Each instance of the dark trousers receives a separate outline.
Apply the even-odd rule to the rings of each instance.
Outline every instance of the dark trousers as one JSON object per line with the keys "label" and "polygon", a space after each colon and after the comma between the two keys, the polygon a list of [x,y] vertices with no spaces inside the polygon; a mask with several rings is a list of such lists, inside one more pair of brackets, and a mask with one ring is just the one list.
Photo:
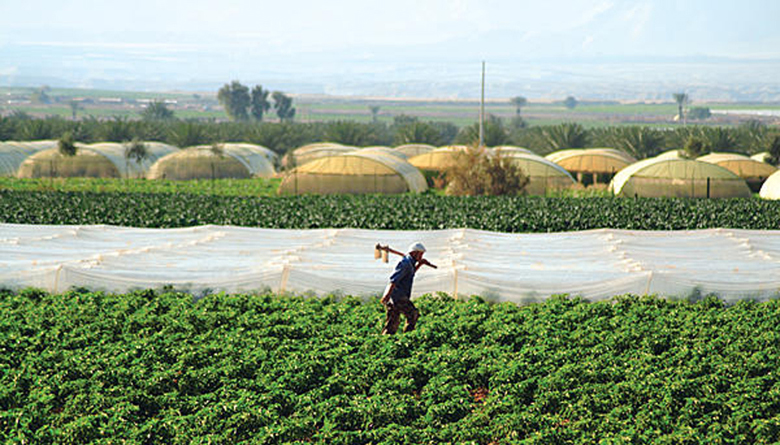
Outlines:
{"label": "dark trousers", "polygon": [[404,330],[405,333],[413,330],[419,317],[419,312],[409,299],[401,299],[395,302],[389,301],[386,306],[387,314],[385,326],[381,334],[395,334],[400,324],[400,315],[403,314],[406,319]]}

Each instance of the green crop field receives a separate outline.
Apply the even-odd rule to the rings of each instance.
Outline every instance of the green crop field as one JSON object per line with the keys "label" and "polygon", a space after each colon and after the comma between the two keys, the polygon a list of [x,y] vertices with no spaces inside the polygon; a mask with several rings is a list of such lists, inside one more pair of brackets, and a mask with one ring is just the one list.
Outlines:
{"label": "green crop field", "polygon": [[625,295],[597,303],[557,296],[537,305],[489,304],[477,298],[457,302],[443,295],[415,300],[422,316],[415,331],[390,337],[379,334],[385,313],[376,298],[364,301],[349,297],[304,298],[290,295],[208,295],[196,301],[186,293],[145,291],[116,295],[76,290],[59,295],[29,290],[0,293],[0,439],[5,443],[54,444],[98,443],[157,444],[280,444],[285,443],[374,444],[463,443],[483,444],[654,443],[777,443],[780,439],[780,328],[780,299],[761,303],[745,301],[729,307],[711,297],[692,303]]}
{"label": "green crop field", "polygon": [[189,194],[203,194],[225,196],[275,196],[281,182],[281,178],[226,179],[177,181],[158,179],[154,180],[136,179],[94,178],[64,178],[42,179],[0,177],[0,190],[34,191],[88,192],[101,193],[105,192],[140,193],[166,193]]}
{"label": "green crop field", "polygon": [[607,228],[642,230],[682,230],[712,228],[734,228],[768,230],[780,230],[780,202],[757,199],[644,199],[591,197],[585,198],[567,197],[553,198],[531,197],[452,197],[429,194],[421,195],[340,195],[284,197],[218,196],[212,194],[76,192],[0,190],[0,222],[24,224],[105,224],[139,227],[184,227],[208,224],[293,229],[328,228],[358,228],[388,230],[429,230],[453,228],[468,228],[504,232],[553,232]]}

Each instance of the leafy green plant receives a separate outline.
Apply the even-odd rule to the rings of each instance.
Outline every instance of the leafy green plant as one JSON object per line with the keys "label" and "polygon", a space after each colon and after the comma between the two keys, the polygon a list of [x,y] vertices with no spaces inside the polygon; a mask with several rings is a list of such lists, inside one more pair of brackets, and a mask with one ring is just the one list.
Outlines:
{"label": "leafy green plant", "polygon": [[443,294],[416,299],[422,317],[415,331],[391,337],[379,335],[384,311],[376,298],[280,296],[268,293],[231,295],[213,294],[197,299],[184,292],[143,290],[121,295],[76,290],[54,295],[31,288],[18,292],[0,291],[0,441],[44,444],[79,443],[421,443],[588,443],[629,441],[639,443],[776,443],[780,438],[780,422],[777,416],[780,355],[780,300],[758,303],[746,301],[729,307],[711,296],[693,303],[627,295],[593,303],[560,295],[533,305],[491,304],[478,297],[455,300]]}
{"label": "leafy green plant", "polygon": [[[767,230],[780,230],[780,202],[757,199],[622,199],[610,197],[566,198],[469,196],[465,197],[440,196],[435,194],[413,195],[338,195],[279,197],[221,196],[217,199],[207,191],[210,186],[208,181],[187,183],[195,185],[189,191],[185,186],[165,185],[162,193],[150,193],[141,186],[136,193],[0,190],[0,222],[26,224],[107,224],[138,227],[184,227],[208,224],[297,229],[344,227],[387,230],[429,230],[451,228],[468,228],[505,232],[553,232],[607,228],[646,230],[685,230],[709,228],[733,228]],[[246,179],[231,184],[268,184]],[[214,194],[221,194],[219,179],[214,185]]]}
{"label": "leafy green plant", "polygon": [[72,133],[66,131],[58,141],[58,149],[59,153],[63,156],[75,156],[77,153],[77,148]]}

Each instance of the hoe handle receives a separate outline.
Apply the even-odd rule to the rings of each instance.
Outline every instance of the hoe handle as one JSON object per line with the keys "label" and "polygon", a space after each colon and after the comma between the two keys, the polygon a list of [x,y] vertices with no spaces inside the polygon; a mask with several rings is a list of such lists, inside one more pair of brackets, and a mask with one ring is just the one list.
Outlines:
{"label": "hoe handle", "polygon": [[[376,244],[375,248],[375,252],[385,251],[388,252],[393,253],[400,256],[405,256],[405,254],[389,247],[389,245],[382,246],[381,244]],[[420,260],[421,265],[426,265],[435,269],[437,269],[437,266],[430,262],[425,259]],[[375,255],[375,259],[379,257]]]}

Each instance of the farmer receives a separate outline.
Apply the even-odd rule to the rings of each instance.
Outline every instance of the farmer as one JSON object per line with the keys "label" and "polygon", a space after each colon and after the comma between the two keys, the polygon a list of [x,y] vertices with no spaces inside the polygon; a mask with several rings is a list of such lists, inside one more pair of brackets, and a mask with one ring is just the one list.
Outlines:
{"label": "farmer", "polygon": [[387,313],[386,322],[382,334],[395,334],[400,324],[400,315],[403,314],[406,318],[404,332],[408,332],[414,329],[419,316],[419,312],[410,300],[413,281],[415,273],[419,267],[426,263],[422,258],[426,250],[422,243],[416,242],[409,247],[408,252],[398,263],[389,279],[390,283],[380,302],[386,306]]}

